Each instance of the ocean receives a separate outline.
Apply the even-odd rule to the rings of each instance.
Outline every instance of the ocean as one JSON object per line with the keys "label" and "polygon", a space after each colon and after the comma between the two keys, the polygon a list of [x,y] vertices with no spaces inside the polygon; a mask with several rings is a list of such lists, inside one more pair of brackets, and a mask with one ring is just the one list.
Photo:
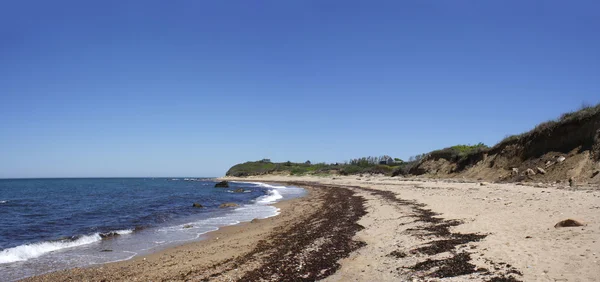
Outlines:
{"label": "ocean", "polygon": [[[304,196],[305,192],[302,188],[244,182],[230,182],[230,188],[215,188],[215,181],[204,178],[104,178],[97,179],[0,179],[0,281],[11,281],[56,270],[124,260],[183,243],[203,239],[207,233],[221,227],[277,215],[278,209],[270,205],[280,200]],[[239,207],[219,208],[221,203],[237,203]],[[204,208],[193,207],[193,203],[200,203]]]}

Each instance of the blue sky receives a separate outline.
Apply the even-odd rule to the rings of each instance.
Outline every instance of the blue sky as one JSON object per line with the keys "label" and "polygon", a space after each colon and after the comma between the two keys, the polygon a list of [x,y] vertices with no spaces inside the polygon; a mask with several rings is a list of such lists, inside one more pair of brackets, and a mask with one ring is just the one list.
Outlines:
{"label": "blue sky", "polygon": [[265,158],[280,161],[336,162],[355,157],[386,154],[402,158],[461,143],[484,143],[492,145],[507,135],[525,132],[537,124],[588,103],[600,103],[600,18],[598,1],[181,1],[57,1],[5,1],[0,4],[0,177],[173,176],[220,176],[234,163]]}

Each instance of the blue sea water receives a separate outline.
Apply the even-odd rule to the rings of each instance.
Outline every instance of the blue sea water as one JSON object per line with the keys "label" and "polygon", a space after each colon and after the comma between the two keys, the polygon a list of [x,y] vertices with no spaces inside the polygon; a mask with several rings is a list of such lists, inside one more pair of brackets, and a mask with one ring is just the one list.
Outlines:
{"label": "blue sea water", "polygon": [[[129,259],[134,256],[149,253],[168,246],[201,239],[203,235],[220,227],[277,215],[278,209],[270,205],[282,199],[302,196],[305,192],[300,188],[256,183],[230,182],[230,188],[214,188],[215,182],[209,179],[187,178],[116,178],[112,179],[30,179],[0,180],[0,281],[8,281],[56,270]],[[240,207],[230,208],[218,208],[221,203],[234,202]],[[191,207],[194,202],[200,203],[204,208]],[[237,188],[242,188],[244,193],[232,193]]]}

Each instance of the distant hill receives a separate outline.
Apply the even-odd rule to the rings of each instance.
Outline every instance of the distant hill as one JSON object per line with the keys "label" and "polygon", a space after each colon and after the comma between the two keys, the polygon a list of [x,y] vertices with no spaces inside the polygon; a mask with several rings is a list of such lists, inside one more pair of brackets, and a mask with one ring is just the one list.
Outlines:
{"label": "distant hill", "polygon": [[600,184],[600,104],[593,106],[586,106],[577,111],[564,114],[557,119],[537,125],[533,130],[519,135],[509,136],[491,148],[481,143],[474,145],[458,145],[420,155],[408,162],[401,161],[382,164],[381,159],[389,159],[389,156],[354,159],[346,163],[326,164],[296,163],[290,162],[276,163],[266,160],[238,164],[230,168],[226,175],[239,177],[269,174],[299,175],[312,174],[340,174],[344,175],[357,174],[383,174],[393,176],[420,176],[436,178],[463,178],[478,180],[511,182],[526,181]]}
{"label": "distant hill", "polygon": [[355,174],[381,174],[392,175],[394,171],[402,168],[406,168],[407,164],[398,159],[390,161],[388,156],[380,157],[367,157],[351,160],[346,163],[339,163],[329,164],[321,163],[313,164],[309,161],[302,163],[287,162],[275,163],[267,159],[258,161],[247,162],[235,165],[228,170],[226,174],[228,176],[242,177],[269,174],[299,175],[338,174],[344,175]]}

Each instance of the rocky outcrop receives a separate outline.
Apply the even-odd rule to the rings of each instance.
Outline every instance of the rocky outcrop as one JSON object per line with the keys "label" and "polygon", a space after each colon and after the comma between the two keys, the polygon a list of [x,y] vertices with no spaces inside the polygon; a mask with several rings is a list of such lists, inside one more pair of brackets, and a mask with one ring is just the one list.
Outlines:
{"label": "rocky outcrop", "polygon": [[199,208],[204,208],[201,204],[197,203],[193,203],[192,207]]}
{"label": "rocky outcrop", "polygon": [[216,183],[214,187],[217,188],[229,188],[229,183],[226,181],[222,181],[217,183]]}
{"label": "rocky outcrop", "polygon": [[219,208],[225,208],[234,207],[238,207],[239,205],[235,203],[224,203],[220,205]]}
{"label": "rocky outcrop", "polygon": [[540,182],[551,182],[564,181],[572,177],[579,183],[600,183],[600,179],[593,179],[593,173],[600,169],[600,105],[584,108],[580,111],[565,114],[556,120],[540,124],[530,131],[522,134],[508,137],[491,148],[472,152],[462,156],[450,158],[431,153],[427,154],[410,169],[409,174],[431,177],[477,179],[477,180],[509,182],[531,181]]}

